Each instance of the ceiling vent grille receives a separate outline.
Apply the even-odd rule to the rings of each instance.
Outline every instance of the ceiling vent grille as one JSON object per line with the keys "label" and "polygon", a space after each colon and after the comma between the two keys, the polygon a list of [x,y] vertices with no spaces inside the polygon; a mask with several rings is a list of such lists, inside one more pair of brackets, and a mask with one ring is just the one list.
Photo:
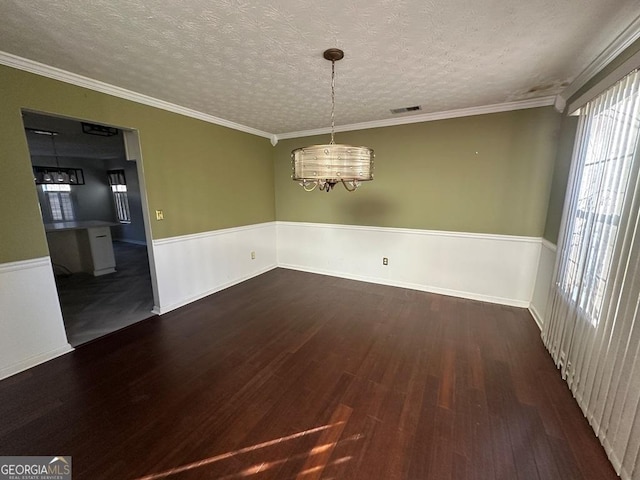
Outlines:
{"label": "ceiling vent grille", "polygon": [[422,110],[422,106],[411,106],[409,107],[405,107],[393,109],[390,110],[392,114],[397,114],[409,112],[413,112]]}

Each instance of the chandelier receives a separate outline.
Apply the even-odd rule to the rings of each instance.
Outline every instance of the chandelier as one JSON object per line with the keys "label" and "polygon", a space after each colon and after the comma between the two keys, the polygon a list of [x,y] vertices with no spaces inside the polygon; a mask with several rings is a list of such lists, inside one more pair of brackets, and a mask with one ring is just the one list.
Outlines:
{"label": "chandelier", "polygon": [[58,134],[58,132],[40,129],[25,128],[26,131],[37,135],[49,136],[51,140],[53,155],[55,159],[56,166],[33,166],[34,180],[37,185],[47,185],[51,184],[66,185],[81,185],[85,184],[83,170],[78,168],[68,168],[60,167],[60,165],[55,138]]}
{"label": "chandelier", "polygon": [[373,172],[374,150],[363,146],[358,147],[334,143],[335,115],[335,62],[344,58],[344,52],[336,48],[332,48],[325,51],[323,57],[332,62],[331,91],[332,108],[331,113],[331,138],[329,144],[315,145],[294,149],[291,154],[292,162],[292,179],[299,182],[305,191],[312,191],[317,188],[321,191],[329,192],[336,184],[340,183],[350,192],[355,191],[362,181],[373,180]]}

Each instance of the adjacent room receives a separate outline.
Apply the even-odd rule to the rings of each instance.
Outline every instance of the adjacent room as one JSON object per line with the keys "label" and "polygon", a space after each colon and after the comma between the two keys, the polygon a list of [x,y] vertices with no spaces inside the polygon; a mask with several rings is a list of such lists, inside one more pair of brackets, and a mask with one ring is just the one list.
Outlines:
{"label": "adjacent room", "polygon": [[22,115],[33,168],[38,199],[64,322],[66,335],[70,345],[77,346],[151,316],[154,304],[136,160],[127,158],[122,130],[115,128],[24,111]]}
{"label": "adjacent room", "polygon": [[640,479],[640,237],[640,8],[635,0],[430,2],[408,1],[246,2],[23,2],[11,0],[0,6],[0,194],[2,199],[0,251],[0,463],[41,461],[71,478],[151,480],[160,479]]}

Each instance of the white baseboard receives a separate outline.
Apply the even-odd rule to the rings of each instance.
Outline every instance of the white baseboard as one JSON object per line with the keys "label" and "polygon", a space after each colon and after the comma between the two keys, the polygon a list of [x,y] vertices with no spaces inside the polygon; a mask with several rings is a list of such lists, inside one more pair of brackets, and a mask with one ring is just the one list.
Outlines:
{"label": "white baseboard", "polygon": [[62,347],[27,358],[3,368],[0,371],[0,380],[4,379],[43,363],[73,351],[75,349],[68,344]]}
{"label": "white baseboard", "polygon": [[145,241],[121,238],[113,238],[113,241],[118,242],[131,244],[143,246],[147,246],[147,242]]}
{"label": "white baseboard", "polygon": [[541,330],[546,320],[546,312],[550,289],[552,283],[556,257],[556,246],[542,238],[540,256],[536,273],[535,274],[535,285],[532,296],[530,310],[531,314]]}
{"label": "white baseboard", "polygon": [[67,341],[51,263],[48,256],[29,260],[0,264],[0,310],[2,317],[0,324],[0,379],[10,376],[73,350]]}
{"label": "white baseboard", "polygon": [[433,287],[424,285],[393,281],[347,274],[338,274],[335,272],[321,270],[295,265],[282,264],[278,267],[294,270],[330,276],[371,283],[403,288],[437,294],[480,301],[524,308],[528,308],[529,302],[519,301],[510,299],[477,294],[470,292]]}
{"label": "white baseboard", "polygon": [[540,331],[542,331],[544,322],[542,317],[536,308],[533,304],[530,304],[528,308],[528,309]]}
{"label": "white baseboard", "polygon": [[[406,229],[285,222],[278,222],[278,265],[282,267],[389,285],[526,308],[531,300],[541,246],[541,238]],[[387,267],[382,264],[382,257],[390,259]]]}
{"label": "white baseboard", "polygon": [[[272,269],[276,267],[276,222],[265,223],[157,240],[153,241],[154,256],[158,286],[159,304],[154,307],[154,312],[162,314]],[[251,259],[251,252],[255,252],[255,258]]]}
{"label": "white baseboard", "polygon": [[160,315],[164,314],[181,307],[228,288],[274,269],[278,266],[274,264],[261,270],[256,271],[242,277],[238,277],[232,281],[217,286],[211,289],[202,292],[192,297],[185,299],[178,303],[161,307],[155,307],[151,312]]}

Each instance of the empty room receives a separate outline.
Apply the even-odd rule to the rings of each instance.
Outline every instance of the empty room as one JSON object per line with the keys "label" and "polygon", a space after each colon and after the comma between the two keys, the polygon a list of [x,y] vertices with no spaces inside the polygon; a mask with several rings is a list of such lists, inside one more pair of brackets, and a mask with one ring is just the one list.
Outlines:
{"label": "empty room", "polygon": [[362,0],[317,2],[190,0],[179,2],[7,0],[0,5],[0,255],[0,479],[222,479],[575,480],[640,479],[640,8],[635,0],[437,2]]}

